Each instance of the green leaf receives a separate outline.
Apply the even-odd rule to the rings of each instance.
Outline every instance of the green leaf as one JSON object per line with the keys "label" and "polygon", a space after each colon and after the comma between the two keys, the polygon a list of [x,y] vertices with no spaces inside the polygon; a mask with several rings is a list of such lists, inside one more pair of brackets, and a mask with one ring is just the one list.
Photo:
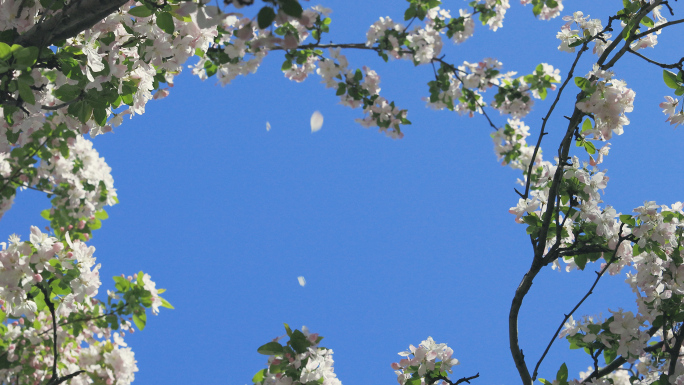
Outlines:
{"label": "green leaf", "polygon": [[107,116],[106,109],[104,108],[95,108],[93,111],[93,117],[95,121],[99,126],[103,126],[106,124],[107,120]]}
{"label": "green leaf", "polygon": [[603,352],[605,362],[608,363],[612,362],[616,357],[617,355],[615,351],[608,349]]}
{"label": "green leaf", "polygon": [[292,335],[292,331],[288,324],[286,323],[284,323],[284,324],[286,331],[287,335],[290,336]]}
{"label": "green leaf", "polygon": [[41,211],[41,217],[42,217],[50,222],[51,218],[50,210],[48,209]]}
{"label": "green leaf", "polygon": [[9,45],[5,43],[1,42],[0,43],[0,59],[4,60],[9,58],[11,54],[11,50]]}
{"label": "green leaf", "polygon": [[585,149],[588,154],[592,155],[596,153],[596,150],[594,144],[588,141],[584,141],[583,145]]}
{"label": "green leaf", "polygon": [[649,28],[653,28],[654,26],[654,21],[650,18],[648,16],[644,16],[641,20],[641,24]]}
{"label": "green leaf", "polygon": [[264,379],[266,373],[266,369],[262,369],[254,375],[252,380],[254,384],[260,384]]}
{"label": "green leaf", "polygon": [[677,79],[677,75],[667,70],[663,70],[663,78],[665,83],[669,88],[676,89],[680,87],[680,85]]}
{"label": "green leaf", "polygon": [[93,108],[87,103],[81,100],[69,105],[67,112],[72,115],[78,118],[80,122],[85,124],[91,117]]}
{"label": "green leaf", "polygon": [[175,30],[173,19],[173,17],[170,13],[166,12],[162,12],[157,15],[156,22],[157,26],[158,26],[165,32],[172,35]]}
{"label": "green leaf", "polygon": [[265,29],[270,26],[273,21],[275,20],[276,14],[272,7],[264,6],[259,12],[257,16],[258,25],[260,29]]}
{"label": "green leaf", "polygon": [[103,209],[102,209],[98,211],[94,214],[95,218],[102,220],[108,219],[108,215],[106,211]]}
{"label": "green leaf", "polygon": [[290,337],[290,344],[295,351],[299,354],[306,352],[308,347],[312,345],[311,344],[304,334],[300,330],[295,330]]}
{"label": "green leaf", "polygon": [[338,88],[336,94],[338,96],[342,95],[346,93],[346,84],[344,83],[338,83]]}
{"label": "green leaf", "polygon": [[146,323],[146,315],[143,311],[141,314],[134,314],[133,316],[133,320],[137,328],[142,331],[145,327]]}
{"label": "green leaf", "polygon": [[21,81],[17,81],[18,88],[19,94],[24,101],[29,104],[33,105],[37,102],[35,102],[35,97],[30,87],[31,86],[26,83]]}
{"label": "green leaf", "polygon": [[296,18],[300,18],[302,14],[303,10],[303,9],[297,0],[286,0],[281,4],[281,9],[288,15]]}
{"label": "green leaf", "polygon": [[129,15],[142,18],[151,16],[154,12],[152,10],[144,6],[139,6],[132,8],[128,11]]}
{"label": "green leaf", "polygon": [[624,214],[619,216],[620,221],[623,223],[633,226],[636,224],[635,220],[632,216],[627,214]]}
{"label": "green leaf", "polygon": [[[21,47],[14,51],[13,54],[15,61],[14,67],[17,68],[22,69],[33,66],[38,58],[39,53],[39,49],[36,47]],[[13,46],[11,49],[15,47]]]}
{"label": "green leaf", "polygon": [[115,282],[115,288],[120,292],[125,292],[129,290],[131,285],[129,281],[125,278],[120,276],[114,276],[113,279]]}
{"label": "green leaf", "polygon": [[567,367],[565,363],[563,363],[557,373],[556,379],[560,382],[562,383],[567,382],[568,375],[568,371]]}
{"label": "green leaf", "polygon": [[583,123],[581,132],[584,132],[592,129],[593,127],[591,120],[588,117]]}
{"label": "green leaf", "polygon": [[404,20],[407,21],[416,16],[416,9],[412,4],[405,12],[404,16]]}
{"label": "green leaf", "polygon": [[574,256],[574,261],[576,265],[581,269],[579,270],[584,270],[585,267],[587,262],[587,258],[586,254],[580,254],[582,255],[578,255]]}
{"label": "green leaf", "polygon": [[162,302],[162,306],[166,308],[173,309],[175,309],[168,301],[161,297],[159,297]]}
{"label": "green leaf", "polygon": [[137,282],[138,286],[142,287],[144,286],[144,282],[143,280],[144,274],[142,270],[137,274]]}
{"label": "green leaf", "polygon": [[74,85],[64,84],[59,88],[54,91],[54,95],[59,99],[66,102],[70,101],[76,98],[80,94],[82,90],[80,86]]}
{"label": "green leaf", "polygon": [[583,77],[575,77],[574,80],[575,84],[581,89],[585,91],[590,87],[591,87],[591,82],[587,79]]}
{"label": "green leaf", "polygon": [[684,95],[684,86],[680,86],[675,90],[675,94],[676,96],[680,96]]}
{"label": "green leaf", "polygon": [[542,384],[547,385],[552,385],[552,382],[549,381],[543,378],[539,378],[539,380]]}
{"label": "green leaf", "polygon": [[282,354],[283,352],[283,347],[280,343],[276,342],[270,342],[261,346],[257,349],[257,352],[261,354],[268,355]]}

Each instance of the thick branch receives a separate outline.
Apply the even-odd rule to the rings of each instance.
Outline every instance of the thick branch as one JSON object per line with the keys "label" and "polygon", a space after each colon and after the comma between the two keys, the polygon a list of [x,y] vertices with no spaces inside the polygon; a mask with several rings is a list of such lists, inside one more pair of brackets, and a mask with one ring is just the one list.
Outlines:
{"label": "thick branch", "polygon": [[35,25],[29,30],[15,39],[14,44],[18,44],[25,47],[31,46],[40,47],[47,47],[61,40],[73,37],[96,24],[125,4],[129,0],[75,0],[63,9],[44,21]]}

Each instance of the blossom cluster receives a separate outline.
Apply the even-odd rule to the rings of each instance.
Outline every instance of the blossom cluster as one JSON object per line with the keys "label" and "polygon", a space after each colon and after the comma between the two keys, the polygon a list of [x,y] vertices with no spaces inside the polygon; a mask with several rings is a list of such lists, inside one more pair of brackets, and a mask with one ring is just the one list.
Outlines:
{"label": "blossom cluster", "polygon": [[[138,328],[144,328],[144,308],[151,308],[156,315],[159,305],[170,307],[161,297],[149,275],[140,273],[128,279],[122,278],[126,286],[117,281],[117,291],[113,296],[124,297],[124,301],[112,304],[111,297],[107,305],[95,299],[101,284],[98,265],[93,255],[96,249],[78,240],[71,241],[67,231],[64,243],[33,226],[28,241],[21,241],[17,235],[10,236],[9,243],[2,243],[0,254],[0,316],[15,320],[0,329],[0,345],[6,348],[8,368],[0,369],[0,381],[7,381],[11,378],[19,378],[19,384],[32,384],[36,381],[40,382],[52,376],[52,363],[58,353],[60,361],[58,376],[65,376],[83,369],[86,373],[74,378],[71,383],[86,384],[97,377],[104,382],[127,384],[134,380],[133,373],[137,371],[133,353],[123,340],[126,331],[133,331],[125,316],[132,315]],[[61,346],[57,353],[51,351],[54,333]],[[53,318],[58,327],[53,332]]]}
{"label": "blossom cluster", "polygon": [[452,358],[453,350],[443,343],[437,344],[430,336],[417,347],[410,345],[409,350],[398,354],[403,357],[397,364],[396,362],[391,365],[398,377],[398,384],[403,385],[412,378],[411,383],[424,385],[433,383],[438,380],[447,378],[448,373],[452,373],[452,367],[459,364],[458,359]]}
{"label": "blossom cluster", "polygon": [[333,366],[334,362],[332,357],[333,351],[319,346],[320,341],[324,338],[315,333],[310,333],[304,325],[301,330],[291,330],[289,326],[285,324],[288,340],[283,346],[279,341],[286,336],[279,337],[260,347],[257,351],[262,354],[268,355],[267,368],[257,372],[253,379],[253,384],[268,385],[293,385],[315,383],[326,385],[341,385],[341,381],[336,377]]}
{"label": "blossom cluster", "polygon": [[576,104],[577,108],[592,117],[595,123],[593,128],[583,133],[586,137],[592,137],[599,140],[607,140],[611,138],[613,133],[620,135],[624,132],[623,127],[630,122],[625,114],[633,111],[635,92],[626,86],[624,81],[613,78],[613,73],[609,71],[603,71],[596,66],[585,78],[575,78],[576,84],[582,88],[586,96]]}

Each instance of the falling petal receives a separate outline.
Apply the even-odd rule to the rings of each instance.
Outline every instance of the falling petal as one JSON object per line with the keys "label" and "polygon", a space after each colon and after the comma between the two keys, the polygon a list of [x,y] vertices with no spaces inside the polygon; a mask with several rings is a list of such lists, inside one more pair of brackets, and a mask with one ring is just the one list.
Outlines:
{"label": "falling petal", "polygon": [[270,131],[271,127],[270,123],[267,121],[266,124],[266,130],[269,131]]}
{"label": "falling petal", "polygon": [[303,276],[299,276],[298,279],[298,283],[299,281],[300,286],[304,287],[306,283],[306,282],[305,278]]}
{"label": "falling petal", "polygon": [[310,120],[311,128],[312,133],[320,130],[322,126],[323,122],[323,116],[319,111],[315,111],[312,115]]}

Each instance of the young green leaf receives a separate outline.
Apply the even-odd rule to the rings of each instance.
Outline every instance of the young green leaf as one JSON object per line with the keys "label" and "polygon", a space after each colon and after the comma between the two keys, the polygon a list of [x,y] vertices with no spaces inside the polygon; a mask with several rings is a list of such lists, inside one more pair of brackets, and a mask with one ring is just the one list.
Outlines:
{"label": "young green leaf", "polygon": [[666,85],[670,88],[675,89],[679,88],[680,85],[677,79],[677,75],[667,70],[663,70],[663,78]]}
{"label": "young green leaf", "polygon": [[282,354],[283,352],[283,347],[280,343],[276,342],[270,342],[261,346],[257,349],[257,352],[264,355],[269,355]]}
{"label": "young green leaf", "polygon": [[173,20],[173,16],[167,12],[162,12],[156,16],[156,24],[165,32],[172,35],[175,29]]}
{"label": "young green leaf", "polygon": [[152,10],[144,6],[138,6],[130,9],[128,13],[129,13],[129,15],[142,18],[151,16],[154,12]]}

